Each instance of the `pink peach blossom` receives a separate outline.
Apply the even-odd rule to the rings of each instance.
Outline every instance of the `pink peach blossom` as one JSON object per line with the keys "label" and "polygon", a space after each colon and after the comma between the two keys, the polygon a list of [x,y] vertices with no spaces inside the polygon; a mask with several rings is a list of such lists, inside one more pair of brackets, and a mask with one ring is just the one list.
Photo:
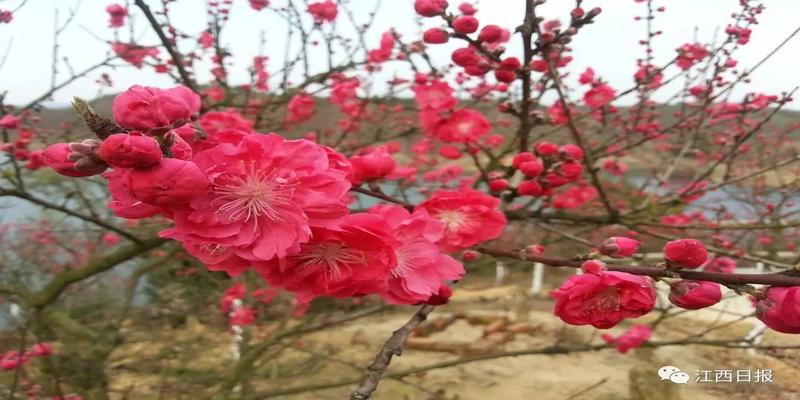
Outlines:
{"label": "pink peach blossom", "polygon": [[651,328],[647,325],[639,324],[633,326],[619,336],[615,337],[609,334],[605,334],[601,335],[603,340],[610,344],[615,344],[617,349],[621,353],[626,353],[631,349],[638,348],[645,342],[650,339],[652,332]]}
{"label": "pink peach blossom", "polygon": [[144,203],[133,196],[127,176],[129,169],[121,168],[116,168],[102,175],[108,182],[108,188],[112,198],[108,205],[115,215],[122,218],[133,219],[137,219],[150,217],[159,214],[160,210],[156,206]]}
{"label": "pink peach blossom", "polygon": [[300,93],[292,97],[288,104],[288,109],[287,122],[292,123],[297,123],[309,120],[314,114],[315,103],[313,97],[305,93]]}
{"label": "pink peach blossom", "polygon": [[425,302],[433,296],[437,295],[443,282],[461,279],[464,273],[464,267],[452,257],[442,254],[435,243],[443,236],[444,226],[441,222],[429,216],[425,209],[418,209],[411,213],[401,207],[390,205],[379,205],[369,208],[368,212],[383,217],[396,237],[401,243],[396,251],[397,265],[391,272],[385,289],[380,294],[388,302],[394,304],[415,304]]}
{"label": "pink peach blossom", "polygon": [[651,311],[655,304],[656,295],[651,278],[612,271],[603,271],[596,274],[571,275],[557,290],[550,293],[556,301],[554,313],[566,323],[574,325],[592,325],[597,328],[604,329],[612,327],[624,319],[629,318],[637,318]]}
{"label": "pink peach blossom", "polygon": [[299,251],[289,256],[255,263],[254,267],[269,284],[298,294],[302,297],[324,296],[349,297],[379,292],[384,286],[390,272],[398,266],[397,253],[401,245],[392,233],[389,226],[380,216],[363,213],[347,215],[338,225],[327,228],[313,228],[309,241],[301,245]]}
{"label": "pink peach blossom", "polygon": [[430,198],[419,204],[418,208],[426,210],[429,214],[443,223],[445,227],[444,235],[438,242],[439,246],[446,251],[455,251],[467,248],[482,242],[499,237],[505,227],[507,222],[504,214],[497,209],[500,205],[500,200],[496,198],[474,190],[465,188],[457,190],[440,190],[434,193]]}
{"label": "pink peach blossom", "polygon": [[316,23],[333,22],[336,18],[338,14],[338,9],[337,5],[334,1],[330,0],[325,1],[317,2],[309,4],[307,10],[313,17]]}
{"label": "pink peach blossom", "polygon": [[267,260],[296,253],[311,238],[311,227],[330,227],[348,212],[344,199],[350,187],[343,171],[331,167],[325,148],[305,140],[288,141],[275,134],[249,134],[237,145],[224,143],[196,155],[194,161],[203,175],[210,181],[209,189],[191,199],[187,207],[174,211],[175,227],[162,232],[162,236],[182,241],[188,252],[202,261],[211,268],[239,273],[252,261]]}
{"label": "pink peach blossom", "polygon": [[151,57],[156,58],[159,54],[159,50],[155,47],[150,47],[142,46],[131,43],[117,42],[111,42],[111,47],[115,54],[127,62],[133,65],[137,68],[142,68],[144,61],[147,57]]}

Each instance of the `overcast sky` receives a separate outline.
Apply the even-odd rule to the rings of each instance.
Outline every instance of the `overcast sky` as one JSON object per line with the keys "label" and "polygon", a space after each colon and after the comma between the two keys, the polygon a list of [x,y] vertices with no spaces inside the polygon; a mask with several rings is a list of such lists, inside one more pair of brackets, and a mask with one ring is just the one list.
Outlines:
{"label": "overcast sky", "polygon": [[[0,24],[0,55],[10,46],[9,57],[0,72],[0,91],[8,91],[7,101],[14,103],[26,102],[46,91],[49,86],[55,9],[59,7],[62,20],[76,0],[30,0],[15,16],[11,24]],[[596,24],[585,28],[573,44],[575,61],[569,69],[578,73],[589,65],[616,88],[625,89],[632,85],[632,74],[636,71],[635,59],[642,56],[642,48],[637,42],[644,37],[644,24],[633,19],[644,11],[644,6],[631,0],[585,0],[585,8],[599,6],[604,9]],[[666,0],[655,2],[668,8],[655,22],[656,28],[664,30],[664,35],[656,38],[656,65],[674,57],[674,49],[696,36],[703,40],[712,39],[716,29],[723,30],[730,20],[730,14],[738,9],[739,0]],[[267,35],[266,55],[270,55],[272,70],[280,66],[284,47],[286,24],[270,11],[256,12],[248,7],[248,0],[235,0],[230,23],[223,35],[223,43],[230,48],[238,61],[230,70],[234,82],[245,82],[247,68],[258,51],[259,33],[264,30]],[[107,16],[103,8],[114,2],[107,0],[83,0],[72,26],[62,35],[60,53],[69,57],[73,69],[80,70],[102,59],[110,48],[104,40],[113,39],[113,31],[107,27]],[[800,25],[800,0],[765,0],[767,8],[760,18],[760,25],[755,27],[751,43],[736,56],[740,66],[752,66]],[[757,71],[746,91],[776,94],[800,84],[800,34]],[[369,44],[376,48],[381,33],[392,26],[408,38],[418,31],[413,11],[413,0],[384,0],[376,19],[376,27],[367,38]],[[510,27],[517,25],[524,9],[524,0],[484,0],[478,4],[481,23],[495,23]],[[199,33],[205,28],[205,0],[178,0],[171,15],[175,24],[186,32]],[[133,84],[169,86],[169,77],[156,74],[146,67],[142,70],[126,67],[108,71],[116,85],[109,92],[121,91]],[[93,97],[98,89],[94,82],[101,72],[97,72],[70,85],[55,96],[55,103],[65,103],[74,96]],[[566,20],[573,0],[550,0],[542,10],[545,17]],[[135,14],[136,39],[141,44],[157,44],[141,15]],[[349,0],[362,20],[375,4],[375,0]],[[442,65],[453,47],[449,44],[433,50]],[[22,0],[0,0],[0,9],[14,9]],[[423,20],[424,27],[436,25],[434,19]],[[62,65],[60,79],[65,79],[67,72]],[[286,0],[272,0],[273,5],[283,4]],[[208,74],[199,74],[200,81],[208,79]],[[127,40],[127,27],[122,38]],[[149,0],[154,5],[161,1]]]}

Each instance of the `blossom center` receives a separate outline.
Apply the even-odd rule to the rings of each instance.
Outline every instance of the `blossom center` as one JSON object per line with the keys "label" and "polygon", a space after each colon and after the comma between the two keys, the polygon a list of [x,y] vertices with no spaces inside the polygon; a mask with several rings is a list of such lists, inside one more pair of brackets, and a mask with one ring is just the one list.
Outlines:
{"label": "blossom center", "polygon": [[225,246],[219,244],[209,243],[203,243],[199,248],[206,253],[211,256],[216,256],[222,254],[226,250]]}
{"label": "blossom center", "polygon": [[281,209],[290,205],[293,194],[293,190],[287,179],[277,176],[276,172],[251,171],[244,178],[236,176],[231,178],[227,183],[215,185],[214,190],[217,195],[215,202],[223,203],[218,207],[217,213],[229,213],[228,221],[241,220],[246,222],[254,218],[257,224],[259,217],[265,217],[274,222],[283,222],[284,220],[281,215]]}
{"label": "blossom center", "polygon": [[467,224],[468,220],[467,216],[463,213],[458,211],[452,210],[447,210],[441,212],[437,214],[437,218],[443,223],[444,223],[447,230],[457,230]]}
{"label": "blossom center", "polygon": [[587,313],[612,311],[619,310],[620,297],[618,289],[614,287],[608,287],[588,299],[584,302],[583,312]]}
{"label": "blossom center", "polygon": [[348,247],[340,243],[318,243],[307,245],[303,253],[294,256],[300,263],[301,267],[306,267],[316,265],[320,265],[325,269],[325,273],[334,278],[340,277],[344,269],[355,264],[364,264],[366,260],[363,253]]}

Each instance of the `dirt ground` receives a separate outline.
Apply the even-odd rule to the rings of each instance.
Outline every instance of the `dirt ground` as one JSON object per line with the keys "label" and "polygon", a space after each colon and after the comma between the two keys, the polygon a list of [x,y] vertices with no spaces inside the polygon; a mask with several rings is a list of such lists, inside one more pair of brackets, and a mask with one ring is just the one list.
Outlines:
{"label": "dirt ground", "polygon": [[[570,399],[633,400],[800,399],[800,354],[793,350],[751,352],[744,350],[704,346],[668,346],[655,349],[639,349],[623,355],[612,349],[559,355],[531,355],[490,359],[408,375],[401,379],[383,379],[374,399],[415,399],[479,400],[492,399]],[[389,373],[467,357],[545,347],[557,342],[565,346],[602,343],[597,329],[566,326],[551,314],[552,303],[544,294],[532,296],[521,283],[493,287],[460,287],[449,305],[437,309],[423,328],[412,338],[403,355],[394,359]],[[264,394],[307,385],[319,385],[358,379],[386,338],[412,315],[415,308],[400,308],[389,313],[361,319],[357,322],[307,336],[276,354],[257,367],[250,390],[265,399]],[[651,341],[666,341],[680,339],[708,328],[710,323],[725,326],[704,338],[711,340],[744,337],[753,326],[754,318],[741,320],[738,313],[743,306],[739,303],[721,307],[725,312],[709,311],[669,319],[659,327]],[[178,330],[158,333],[167,341],[174,339],[177,353],[186,354],[179,362],[199,366],[230,362],[228,337],[206,326],[192,323]],[[151,371],[145,372],[118,368],[111,386],[131,400],[152,398],[154,392],[175,392],[162,398],[195,398],[173,381]],[[774,383],[700,383],[695,380],[700,370],[751,370],[772,370]],[[144,341],[121,349],[115,357],[118,365],[127,365],[163,350],[151,344],[162,339]],[[354,386],[345,385],[336,388],[268,398],[293,399],[347,399]],[[680,385],[660,380],[656,370],[665,365],[674,365],[691,376],[689,384]],[[763,338],[762,345],[800,345],[800,338],[769,332]],[[626,324],[609,331],[616,335],[631,324]],[[635,322],[651,322],[655,316],[649,316]],[[512,276],[510,282],[522,282]]]}

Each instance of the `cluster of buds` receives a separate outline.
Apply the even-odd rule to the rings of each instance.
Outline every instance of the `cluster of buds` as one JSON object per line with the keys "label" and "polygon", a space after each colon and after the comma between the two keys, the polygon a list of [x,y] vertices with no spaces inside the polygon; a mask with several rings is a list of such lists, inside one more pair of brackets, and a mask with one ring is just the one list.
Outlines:
{"label": "cluster of buds", "polygon": [[[537,197],[553,195],[553,190],[569,183],[578,181],[582,177],[583,169],[581,161],[584,156],[583,150],[578,146],[571,144],[559,146],[550,142],[540,142],[534,148],[534,152],[521,152],[514,156],[511,163],[511,174],[499,172],[489,174],[489,187],[493,192],[498,193],[507,190],[513,190],[517,196],[532,196]],[[517,170],[525,177],[516,187],[512,188],[507,177],[512,176]],[[566,194],[568,196],[578,196],[585,202],[585,193],[579,191]]]}

